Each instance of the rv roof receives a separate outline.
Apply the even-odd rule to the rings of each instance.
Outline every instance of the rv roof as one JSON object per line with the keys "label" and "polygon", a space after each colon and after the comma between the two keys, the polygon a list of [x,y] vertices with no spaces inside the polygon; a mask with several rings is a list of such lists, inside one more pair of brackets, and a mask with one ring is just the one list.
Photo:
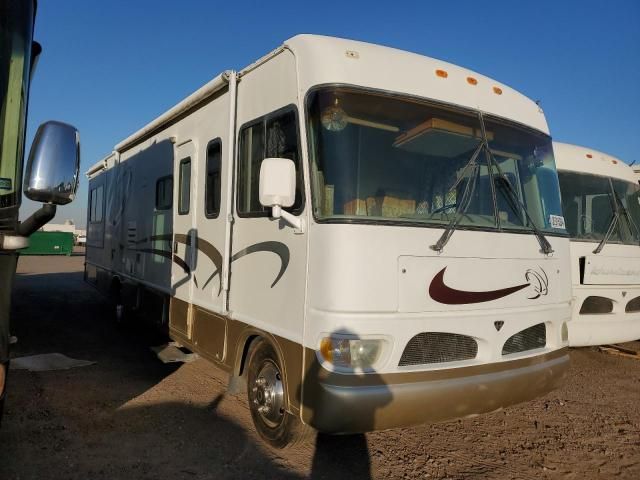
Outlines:
{"label": "rv roof", "polygon": [[557,169],[560,170],[580,172],[617,178],[635,183],[637,181],[633,170],[628,164],[617,158],[599,151],[576,145],[563,143],[554,141],[553,146]]}
{"label": "rv roof", "polygon": [[[240,77],[284,50],[290,50],[296,58],[298,65],[299,89],[304,92],[317,85],[330,84],[348,84],[418,96],[480,110],[484,112],[509,119],[548,133],[548,127],[542,110],[535,102],[509,87],[470,70],[442,61],[414,53],[378,45],[351,40],[310,34],[300,34],[288,40],[281,46],[239,72]],[[115,146],[114,150],[122,152],[165,126],[187,110],[196,106],[225,85],[233,72],[227,71],[216,77],[163,114]]]}
{"label": "rv roof", "polygon": [[542,110],[535,102],[511,88],[488,77],[450,63],[398,49],[357,41],[324,36],[303,34],[285,41],[284,46],[293,52],[298,62],[299,87],[302,92],[316,85],[343,83],[408,94],[478,109],[484,112],[507,118],[548,133],[548,127]]}

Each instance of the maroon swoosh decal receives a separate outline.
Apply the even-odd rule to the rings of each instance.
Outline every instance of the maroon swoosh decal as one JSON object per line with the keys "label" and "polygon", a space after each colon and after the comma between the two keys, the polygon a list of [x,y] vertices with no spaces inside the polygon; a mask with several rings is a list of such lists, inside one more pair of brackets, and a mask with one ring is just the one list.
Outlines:
{"label": "maroon swoosh decal", "polygon": [[431,298],[440,303],[452,305],[479,303],[495,300],[509,295],[527,287],[529,283],[501,289],[488,291],[469,291],[453,289],[444,283],[444,274],[447,266],[435,275],[430,284],[429,289],[429,294]]}

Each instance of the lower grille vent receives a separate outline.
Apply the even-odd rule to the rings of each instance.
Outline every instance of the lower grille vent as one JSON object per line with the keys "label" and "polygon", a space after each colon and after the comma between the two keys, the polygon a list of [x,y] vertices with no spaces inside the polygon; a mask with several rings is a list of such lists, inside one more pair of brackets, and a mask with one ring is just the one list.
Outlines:
{"label": "lower grille vent", "polygon": [[458,334],[438,332],[423,332],[413,337],[408,343],[405,348],[398,366],[420,365],[450,362],[474,359],[477,355],[478,347],[476,340],[471,337]]}
{"label": "lower grille vent", "polygon": [[613,310],[613,303],[611,299],[605,297],[597,296],[588,296],[584,301],[582,305],[579,314],[602,314],[611,313]]}
{"label": "lower grille vent", "polygon": [[625,310],[627,313],[636,312],[640,311],[640,297],[636,297],[628,302],[626,306]]}
{"label": "lower grille vent", "polygon": [[540,323],[519,332],[510,337],[505,343],[502,350],[502,355],[513,354],[545,347],[546,345],[546,327],[544,323]]}

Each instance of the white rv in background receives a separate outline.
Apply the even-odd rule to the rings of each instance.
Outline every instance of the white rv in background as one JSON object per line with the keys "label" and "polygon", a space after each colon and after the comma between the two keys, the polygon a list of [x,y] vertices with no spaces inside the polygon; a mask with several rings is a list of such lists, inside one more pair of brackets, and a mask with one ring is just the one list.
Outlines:
{"label": "white rv in background", "polygon": [[290,443],[305,424],[321,431],[336,433],[363,432],[474,415],[530,399],[556,387],[568,367],[566,322],[570,321],[569,243],[563,221],[556,168],[544,113],[534,102],[503,84],[455,65],[395,49],[348,40],[301,34],[241,71],[223,73],[150,124],[115,146],[114,152],[91,168],[85,280],[114,297],[118,314],[129,308],[156,316],[174,340],[231,373],[232,386],[246,385],[253,419],[260,436],[276,447]]}
{"label": "white rv in background", "polygon": [[640,230],[640,188],[633,169],[623,161],[604,153],[591,149],[569,144],[554,142],[553,146],[559,175],[566,227],[571,237],[571,265],[573,288],[573,309],[572,320],[569,325],[569,341],[571,346],[601,345],[635,340],[640,338]]}

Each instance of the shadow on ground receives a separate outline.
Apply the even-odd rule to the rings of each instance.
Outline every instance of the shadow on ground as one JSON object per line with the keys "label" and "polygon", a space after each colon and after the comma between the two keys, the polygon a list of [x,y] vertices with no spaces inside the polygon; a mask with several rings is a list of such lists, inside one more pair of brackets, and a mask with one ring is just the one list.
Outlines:
{"label": "shadow on ground", "polygon": [[366,438],[362,435],[347,437],[318,436],[315,449],[313,442],[302,446],[293,456],[266,448],[253,431],[245,396],[225,396],[224,376],[203,360],[184,366],[160,363],[148,347],[167,341],[164,336],[140,325],[117,327],[112,317],[111,306],[91,287],[84,283],[81,271],[56,273],[23,273],[18,275],[13,298],[13,333],[19,340],[13,351],[13,356],[58,352],[74,358],[96,361],[96,365],[66,371],[44,372],[15,371],[11,373],[5,420],[0,434],[2,479],[98,479],[181,478],[190,479],[223,478],[305,478],[294,459],[305,459],[310,466],[310,479],[371,478]]}

